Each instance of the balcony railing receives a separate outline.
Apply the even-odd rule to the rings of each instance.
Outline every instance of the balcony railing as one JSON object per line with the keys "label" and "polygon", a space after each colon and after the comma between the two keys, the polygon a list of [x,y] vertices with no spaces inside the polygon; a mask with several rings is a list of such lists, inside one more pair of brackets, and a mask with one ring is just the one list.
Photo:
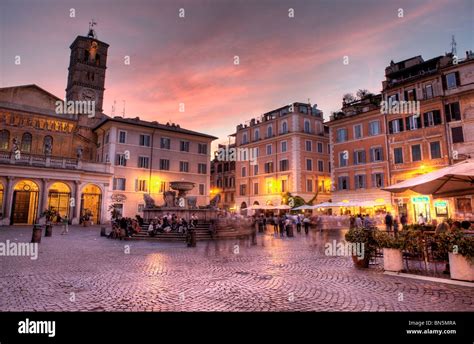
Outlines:
{"label": "balcony railing", "polygon": [[21,153],[17,160],[14,153],[7,151],[0,151],[0,164],[5,164],[23,166],[44,167],[64,169],[75,170],[75,169],[88,171],[110,173],[110,164],[98,163],[82,161],[72,158],[50,156]]}

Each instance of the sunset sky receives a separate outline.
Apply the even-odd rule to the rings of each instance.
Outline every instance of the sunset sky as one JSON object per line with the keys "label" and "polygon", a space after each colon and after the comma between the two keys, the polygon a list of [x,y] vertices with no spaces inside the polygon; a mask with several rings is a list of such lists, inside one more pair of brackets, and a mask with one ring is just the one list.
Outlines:
{"label": "sunset sky", "polygon": [[[369,0],[241,1],[222,0],[218,1],[84,0],[43,1],[35,0],[2,0],[0,6],[0,87],[34,83],[63,99],[65,92],[70,45],[77,35],[86,35],[91,18],[96,19],[98,39],[110,44],[106,80],[104,112],[110,114],[113,101],[117,101],[116,115],[121,113],[126,99],[126,116],[162,122],[173,121],[186,128],[205,132],[220,137],[222,142],[235,130],[235,126],[251,118],[294,101],[317,103],[327,119],[330,112],[340,108],[342,95],[364,87],[375,93],[380,91],[385,69],[391,60],[398,61],[417,55],[428,59],[450,51],[451,34],[456,36],[458,56],[464,56],[466,50],[474,49],[474,0],[392,1]],[[178,8],[185,8],[185,19],[178,18]],[[294,8],[295,18],[288,18],[288,8]],[[21,56],[21,65],[14,65],[15,55]],[[124,65],[125,55],[131,56],[131,65]],[[185,103],[185,113],[178,112],[179,103]],[[398,18],[398,8],[404,9],[404,18]],[[349,56],[349,65],[343,65],[343,55]],[[70,8],[75,8],[76,18],[70,18]],[[233,65],[236,54],[240,59],[240,65]]]}

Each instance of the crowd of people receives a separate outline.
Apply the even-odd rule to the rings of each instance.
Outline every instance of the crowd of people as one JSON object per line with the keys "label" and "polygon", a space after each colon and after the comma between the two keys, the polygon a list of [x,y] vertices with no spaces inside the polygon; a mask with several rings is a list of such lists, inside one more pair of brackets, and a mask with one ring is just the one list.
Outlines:
{"label": "crowd of people", "polygon": [[112,230],[107,237],[115,239],[119,239],[121,240],[126,237],[130,237],[134,234],[139,233],[141,229],[140,220],[139,215],[134,219],[126,217],[122,217],[115,219],[112,223]]}
{"label": "crowd of people", "polygon": [[273,228],[275,236],[285,237],[293,237],[295,229],[297,233],[301,233],[303,229],[305,233],[308,236],[311,224],[315,224],[318,230],[322,230],[322,216],[317,216],[312,219],[308,216],[301,214],[294,215],[286,214],[281,215],[275,214],[266,215],[266,214],[252,215],[252,228],[254,228],[261,233],[265,232],[267,225],[271,225]]}

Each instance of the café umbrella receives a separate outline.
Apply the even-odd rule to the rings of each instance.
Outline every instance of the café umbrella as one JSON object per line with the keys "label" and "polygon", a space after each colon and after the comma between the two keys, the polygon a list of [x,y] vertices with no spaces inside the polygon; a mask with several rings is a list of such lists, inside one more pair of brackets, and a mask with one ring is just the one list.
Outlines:
{"label": "caf\u00e9 umbrella", "polygon": [[422,194],[431,194],[435,198],[449,197],[474,194],[474,159],[469,159],[459,163],[425,174],[401,182],[382,189],[394,193],[400,193],[409,190]]}

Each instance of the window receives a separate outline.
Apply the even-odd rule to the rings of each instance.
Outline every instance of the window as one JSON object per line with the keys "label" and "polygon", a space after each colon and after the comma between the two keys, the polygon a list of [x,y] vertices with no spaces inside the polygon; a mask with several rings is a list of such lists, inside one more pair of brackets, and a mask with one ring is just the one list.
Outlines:
{"label": "window", "polygon": [[339,167],[344,167],[348,165],[348,152],[346,151],[339,153]]}
{"label": "window", "polygon": [[285,120],[282,124],[281,133],[284,134],[288,133],[288,125],[286,121]]}
{"label": "window", "polygon": [[319,153],[323,153],[323,144],[320,142],[318,142],[317,145],[317,152]]}
{"label": "window", "polygon": [[246,191],[247,185],[245,184],[241,184],[239,190],[240,196],[244,196],[246,195]]}
{"label": "window", "polygon": [[402,164],[403,162],[403,151],[401,147],[397,148],[394,148],[394,163],[397,164]]}
{"label": "window", "polygon": [[258,164],[255,164],[254,167],[254,176],[258,175],[258,171],[259,170],[258,166],[259,168]]}
{"label": "window", "polygon": [[273,173],[274,171],[273,166],[273,162],[267,162],[266,164],[265,162],[264,169],[265,173]]}
{"label": "window", "polygon": [[126,161],[125,154],[118,153],[117,155],[116,153],[115,165],[118,166],[126,166]]}
{"label": "window", "polygon": [[272,146],[273,145],[270,144],[266,145],[266,151],[267,155],[271,155],[272,153]]}
{"label": "window", "polygon": [[431,159],[437,159],[441,158],[441,153],[440,142],[438,141],[434,142],[430,142],[430,149]]}
{"label": "window", "polygon": [[47,135],[49,136],[45,136],[43,145],[43,149],[45,154],[50,155],[52,154],[53,143],[53,139],[52,136]]}
{"label": "window", "polygon": [[[180,167],[179,168],[180,172],[189,172],[189,163],[186,161],[180,161],[180,165],[179,165]],[[222,167],[222,165],[219,165],[219,167]]]}
{"label": "window", "polygon": [[306,159],[306,170],[308,171],[312,171],[312,159]]}
{"label": "window", "polygon": [[141,168],[149,168],[149,157],[139,156],[138,161],[138,167]]}
{"label": "window", "polygon": [[405,98],[405,101],[415,101],[417,100],[416,93],[416,89],[409,89],[411,90],[406,90],[404,94]]}
{"label": "window", "polygon": [[208,151],[207,144],[199,143],[198,146],[198,154],[208,154]]}
{"label": "window", "polygon": [[136,182],[136,190],[134,191],[147,192],[148,190],[147,185],[147,181],[142,179],[137,179]]}
{"label": "window", "polygon": [[241,168],[241,175],[242,177],[246,177],[246,167],[245,166]]}
{"label": "window", "polygon": [[337,142],[343,142],[347,141],[347,129],[343,128],[337,130]]}
{"label": "window", "polygon": [[379,188],[384,187],[384,174],[382,173],[375,173],[373,174],[372,175],[372,187]]}
{"label": "window", "polygon": [[410,116],[405,119],[406,125],[406,129],[409,130],[415,130],[421,128],[421,116],[413,115],[411,116]]}
{"label": "window", "polygon": [[322,160],[318,160],[318,171],[320,172],[324,172],[324,162]]}
{"label": "window", "polygon": [[362,164],[366,163],[366,154],[364,150],[356,150],[358,151],[354,151],[354,163],[355,165]]}
{"label": "window", "polygon": [[454,102],[456,103],[447,104],[445,105],[445,109],[446,121],[448,122],[461,120],[461,114],[460,109],[459,102]]}
{"label": "window", "polygon": [[427,86],[426,84],[423,90],[424,95],[424,99],[430,99],[434,97],[433,88],[431,84],[428,84]]}
{"label": "window", "polygon": [[341,176],[343,177],[338,177],[338,182],[337,186],[338,190],[349,190],[349,178],[346,176]]}
{"label": "window", "polygon": [[445,76],[445,89],[452,89],[457,88],[460,84],[459,76],[459,72],[453,72],[446,75]]}
{"label": "window", "polygon": [[328,172],[331,173],[331,163],[329,160],[328,165]]}
{"label": "window", "polygon": [[166,191],[166,183],[165,181],[161,181],[160,183],[159,192],[162,193]]}
{"label": "window", "polygon": [[218,178],[216,183],[217,187],[221,188],[222,186],[222,179]]}
{"label": "window", "polygon": [[382,147],[374,147],[370,149],[370,161],[373,162],[378,162],[383,161],[383,151]]}
{"label": "window", "polygon": [[311,129],[310,122],[306,120],[304,122],[304,132],[306,133],[310,133],[311,131]]}
{"label": "window", "polygon": [[189,150],[190,142],[188,141],[180,141],[180,151],[185,152],[189,152]]}
{"label": "window", "polygon": [[306,151],[310,151],[308,152],[312,151],[312,141],[306,140],[305,143],[305,147]]}
{"label": "window", "polygon": [[287,150],[287,143],[286,141],[282,141],[281,144],[281,152],[286,152]]}
{"label": "window", "polygon": [[269,138],[273,136],[273,130],[272,126],[268,126],[267,129],[267,138]]}
{"label": "window", "polygon": [[360,124],[356,124],[358,125],[354,125],[354,137],[355,139],[359,139],[362,138],[362,125]]}
{"label": "window", "polygon": [[259,185],[258,183],[254,183],[253,185],[254,187],[254,195],[258,195],[259,193]]}
{"label": "window", "polygon": [[247,133],[243,133],[242,140],[242,144],[247,144],[248,142],[248,137]]}
{"label": "window", "polygon": [[451,128],[452,134],[452,139],[453,143],[460,143],[464,142],[463,133],[462,127],[460,125],[459,127],[455,127]]}
{"label": "window", "polygon": [[199,195],[204,195],[205,193],[205,185],[203,184],[199,184]]}
{"label": "window", "polygon": [[389,122],[389,133],[391,134],[398,133],[404,131],[403,119],[401,117],[400,119],[396,119]]}
{"label": "window", "polygon": [[429,127],[441,124],[442,123],[441,119],[441,115],[439,110],[434,110],[436,111],[432,111],[424,113],[423,116],[424,127]]}
{"label": "window", "polygon": [[355,184],[355,189],[364,189],[366,186],[366,175],[356,175],[354,176]]}
{"label": "window", "polygon": [[282,193],[287,192],[287,180],[281,180],[281,191]]}
{"label": "window", "polygon": [[170,149],[171,141],[169,138],[161,138],[160,141],[160,148],[163,149],[168,149],[168,150]]}
{"label": "window", "polygon": [[151,138],[150,135],[140,134],[139,141],[139,145],[141,146],[150,147]]}
{"label": "window", "polygon": [[109,132],[107,132],[105,136],[105,144],[108,144],[109,142],[109,135],[110,137]]}
{"label": "window", "polygon": [[170,160],[166,159],[160,159],[160,170],[169,170],[170,168]]}
{"label": "window", "polygon": [[207,164],[199,163],[198,166],[198,173],[201,174],[206,174],[207,172]]}
{"label": "window", "polygon": [[260,138],[260,134],[258,129],[256,129],[254,133],[254,137],[255,141],[259,140]]}
{"label": "window", "polygon": [[126,183],[126,179],[124,178],[114,178],[113,181],[113,190],[118,190],[125,191]]}
{"label": "window", "polygon": [[412,145],[411,148],[412,156],[412,160],[413,162],[420,161],[422,160],[421,151],[421,146],[419,145]]}
{"label": "window", "polygon": [[307,179],[306,182],[306,191],[309,192],[313,192],[313,180],[311,179]]}
{"label": "window", "polygon": [[369,123],[369,135],[373,136],[375,135],[379,135],[380,133],[380,122],[378,121],[373,121]]}
{"label": "window", "polygon": [[281,160],[280,163],[280,171],[285,171],[289,170],[289,162],[286,158],[285,160]]}
{"label": "window", "polygon": [[32,139],[32,135],[29,133],[27,132],[22,135],[21,146],[20,150],[23,152],[25,152],[29,153],[31,151]]}
{"label": "window", "polygon": [[388,100],[389,103],[392,103],[399,100],[399,96],[397,92],[396,94],[395,94],[388,96],[387,100]]}
{"label": "window", "polygon": [[126,131],[121,131],[120,129],[119,134],[119,143],[125,144],[126,143],[126,139],[127,133]]}

